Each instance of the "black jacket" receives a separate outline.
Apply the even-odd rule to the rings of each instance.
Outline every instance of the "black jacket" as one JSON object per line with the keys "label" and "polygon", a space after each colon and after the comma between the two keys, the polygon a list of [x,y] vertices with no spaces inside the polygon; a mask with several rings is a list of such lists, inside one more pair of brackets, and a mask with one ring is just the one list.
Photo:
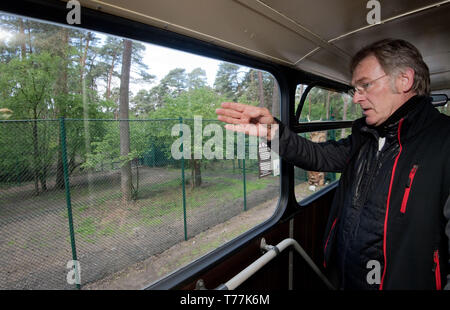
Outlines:
{"label": "black jacket", "polygon": [[[450,204],[449,200],[450,180],[450,118],[438,112],[426,97],[415,96],[408,101],[383,124],[377,128],[366,125],[364,117],[355,121],[350,136],[342,140],[313,143],[299,136],[280,124],[279,154],[282,158],[305,170],[338,172],[342,173],[332,206],[324,238],[324,265],[338,276],[340,287],[354,289],[439,289],[450,283],[449,270]],[[367,265],[370,261],[378,261],[380,266],[380,283],[367,282],[367,277],[371,267]],[[385,137],[384,146],[380,149],[379,137]]]}

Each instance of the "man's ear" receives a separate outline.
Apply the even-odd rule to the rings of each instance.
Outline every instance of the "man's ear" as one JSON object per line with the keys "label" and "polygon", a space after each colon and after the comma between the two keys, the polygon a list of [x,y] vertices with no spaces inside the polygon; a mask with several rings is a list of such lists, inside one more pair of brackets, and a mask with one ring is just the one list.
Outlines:
{"label": "man's ear", "polygon": [[398,77],[399,77],[398,84],[397,83],[398,88],[401,92],[406,93],[410,91],[414,83],[414,79],[415,73],[414,69],[408,67],[403,70],[400,73]]}

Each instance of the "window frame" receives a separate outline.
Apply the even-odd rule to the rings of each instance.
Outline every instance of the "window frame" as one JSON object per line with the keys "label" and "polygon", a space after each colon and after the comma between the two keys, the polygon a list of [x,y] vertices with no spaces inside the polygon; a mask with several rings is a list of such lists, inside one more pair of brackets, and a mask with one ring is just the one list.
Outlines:
{"label": "window frame", "polygon": [[[316,122],[299,124],[296,117],[295,104],[295,91],[298,84],[314,84],[337,91],[346,91],[351,86],[319,76],[222,47],[197,39],[99,11],[81,7],[81,25],[67,25],[66,20],[67,10],[65,2],[54,0],[24,0],[11,2],[0,2],[0,11],[30,19],[79,29],[99,32],[109,35],[118,36],[147,43],[154,44],[249,67],[271,73],[277,81],[279,86],[280,102],[280,120],[296,133],[322,130],[346,128],[351,127],[352,121]],[[280,171],[280,187],[279,198],[276,210],[272,216],[264,222],[252,228],[230,241],[158,280],[147,285],[144,289],[171,289],[179,287],[193,279],[196,275],[203,272],[231,255],[237,251],[281,221],[285,221],[295,216],[304,206],[296,201],[294,193],[294,166],[281,160]],[[328,192],[331,188],[323,192],[318,192],[314,195],[315,199]],[[42,11],[47,15],[42,17]]]}

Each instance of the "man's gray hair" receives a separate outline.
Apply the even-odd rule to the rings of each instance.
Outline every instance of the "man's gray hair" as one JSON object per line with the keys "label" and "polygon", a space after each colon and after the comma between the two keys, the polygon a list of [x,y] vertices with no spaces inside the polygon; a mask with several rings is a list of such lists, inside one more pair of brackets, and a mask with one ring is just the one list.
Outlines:
{"label": "man's gray hair", "polygon": [[413,45],[406,41],[398,39],[384,39],[373,43],[363,48],[352,58],[350,70],[352,75],[357,65],[365,58],[374,55],[387,75],[393,76],[401,72],[406,68],[410,68],[414,70],[414,81],[412,89],[418,95],[430,95],[430,79],[429,68],[423,60],[422,56],[418,49]]}

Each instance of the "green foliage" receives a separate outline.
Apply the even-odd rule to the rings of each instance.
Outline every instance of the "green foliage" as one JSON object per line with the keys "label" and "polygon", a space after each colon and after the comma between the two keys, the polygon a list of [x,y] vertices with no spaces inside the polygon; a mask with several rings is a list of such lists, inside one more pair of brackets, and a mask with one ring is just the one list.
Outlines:
{"label": "green foliage", "polygon": [[219,67],[214,84],[214,87],[219,94],[230,100],[235,101],[240,97],[241,93],[240,86],[241,82],[240,80],[239,73],[240,68],[238,65],[224,62],[222,62]]}
{"label": "green foliage", "polygon": [[0,63],[0,86],[3,93],[2,100],[5,107],[13,111],[15,119],[27,119],[46,118],[50,116],[48,107],[52,105],[51,98],[52,88],[56,80],[56,75],[58,68],[58,63],[61,59],[53,57],[49,52],[29,55],[26,59],[14,58],[8,63]]}
{"label": "green foliage", "polygon": [[[319,87],[314,87],[307,95],[301,114],[301,121],[338,120],[354,120],[362,116],[360,108],[353,104],[351,98],[346,95],[327,90]],[[300,101],[301,94],[299,92],[296,102]],[[345,118],[344,115],[344,110],[345,112]]]}
{"label": "green foliage", "polygon": [[200,68],[196,68],[187,74],[187,86],[188,90],[197,89],[202,88],[207,86],[207,81],[206,72],[204,69]]}
{"label": "green foliage", "polygon": [[[174,68],[154,87],[140,90],[134,95],[130,93],[131,112],[130,129],[130,154],[120,157],[120,135],[118,122],[83,121],[87,119],[110,119],[118,117],[119,103],[119,86],[123,48],[122,39],[100,35],[95,33],[31,21],[16,17],[0,14],[0,21],[3,27],[13,34],[12,39],[4,38],[0,40],[0,119],[19,120],[51,119],[66,118],[66,129],[67,151],[70,174],[77,168],[94,169],[118,162],[122,164],[153,154],[165,154],[167,161],[171,161],[170,146],[178,136],[172,136],[172,129],[180,117],[192,128],[190,119],[201,115],[205,125],[212,123],[217,124],[215,111],[223,101],[234,100],[253,105],[271,106],[274,80],[270,74],[224,62],[220,64],[213,89],[207,85],[206,71],[200,67],[188,72],[183,68]],[[37,178],[41,183],[41,189],[46,190],[46,179],[54,175],[48,169],[57,169],[56,179],[61,185],[62,165],[60,153],[59,122],[29,122],[0,125],[9,133],[0,137],[0,154],[2,158],[0,180],[14,181],[35,180],[36,193],[39,193]],[[131,82],[151,82],[155,77],[148,73],[148,66],[142,61],[146,46],[138,42],[133,42],[131,68]],[[170,119],[163,121],[138,121],[146,118],[157,119]]]}
{"label": "green foliage", "polygon": [[[92,153],[88,154],[86,163],[82,166],[92,168],[97,167],[102,164],[106,164],[119,161],[123,163],[127,161],[141,157],[142,155],[156,145],[159,146],[159,150],[166,153],[167,158],[171,158],[170,149],[171,143],[177,138],[171,135],[173,125],[178,124],[178,118],[191,119],[195,116],[201,116],[206,120],[216,119],[215,110],[224,99],[213,90],[208,87],[202,87],[183,91],[176,97],[167,96],[163,107],[150,112],[148,116],[156,121],[130,121],[130,133],[131,151],[129,155],[125,157],[120,157],[119,144],[119,133],[117,124],[114,126],[110,125],[105,128],[106,132],[100,141],[92,142]],[[157,121],[159,119],[172,119],[172,121]]]}
{"label": "green foliage", "polygon": [[151,118],[176,118],[180,117],[187,118],[192,118],[196,115],[200,115],[205,119],[216,119],[215,109],[219,108],[221,103],[224,99],[223,97],[216,95],[218,94],[208,87],[204,87],[200,88],[196,88],[183,92],[178,96],[173,98],[167,97],[165,107],[157,110],[150,114]]}
{"label": "green foliage", "polygon": [[120,156],[120,139],[119,124],[116,122],[108,122],[103,125],[102,132],[104,132],[100,140],[91,142],[91,152],[87,154],[86,160],[82,166],[84,168],[97,168],[103,165],[110,165],[119,162],[121,166],[126,163],[140,157],[151,148],[152,139],[151,138],[151,134],[154,130],[152,122],[141,122],[130,120],[130,153],[126,156]]}
{"label": "green foliage", "polygon": [[[270,73],[254,69],[250,69],[245,75],[244,80],[243,78],[241,89],[242,89],[242,93],[239,98],[239,102],[267,107],[271,112],[274,98],[273,90],[275,81],[273,77]],[[260,92],[262,87],[262,93]]]}

